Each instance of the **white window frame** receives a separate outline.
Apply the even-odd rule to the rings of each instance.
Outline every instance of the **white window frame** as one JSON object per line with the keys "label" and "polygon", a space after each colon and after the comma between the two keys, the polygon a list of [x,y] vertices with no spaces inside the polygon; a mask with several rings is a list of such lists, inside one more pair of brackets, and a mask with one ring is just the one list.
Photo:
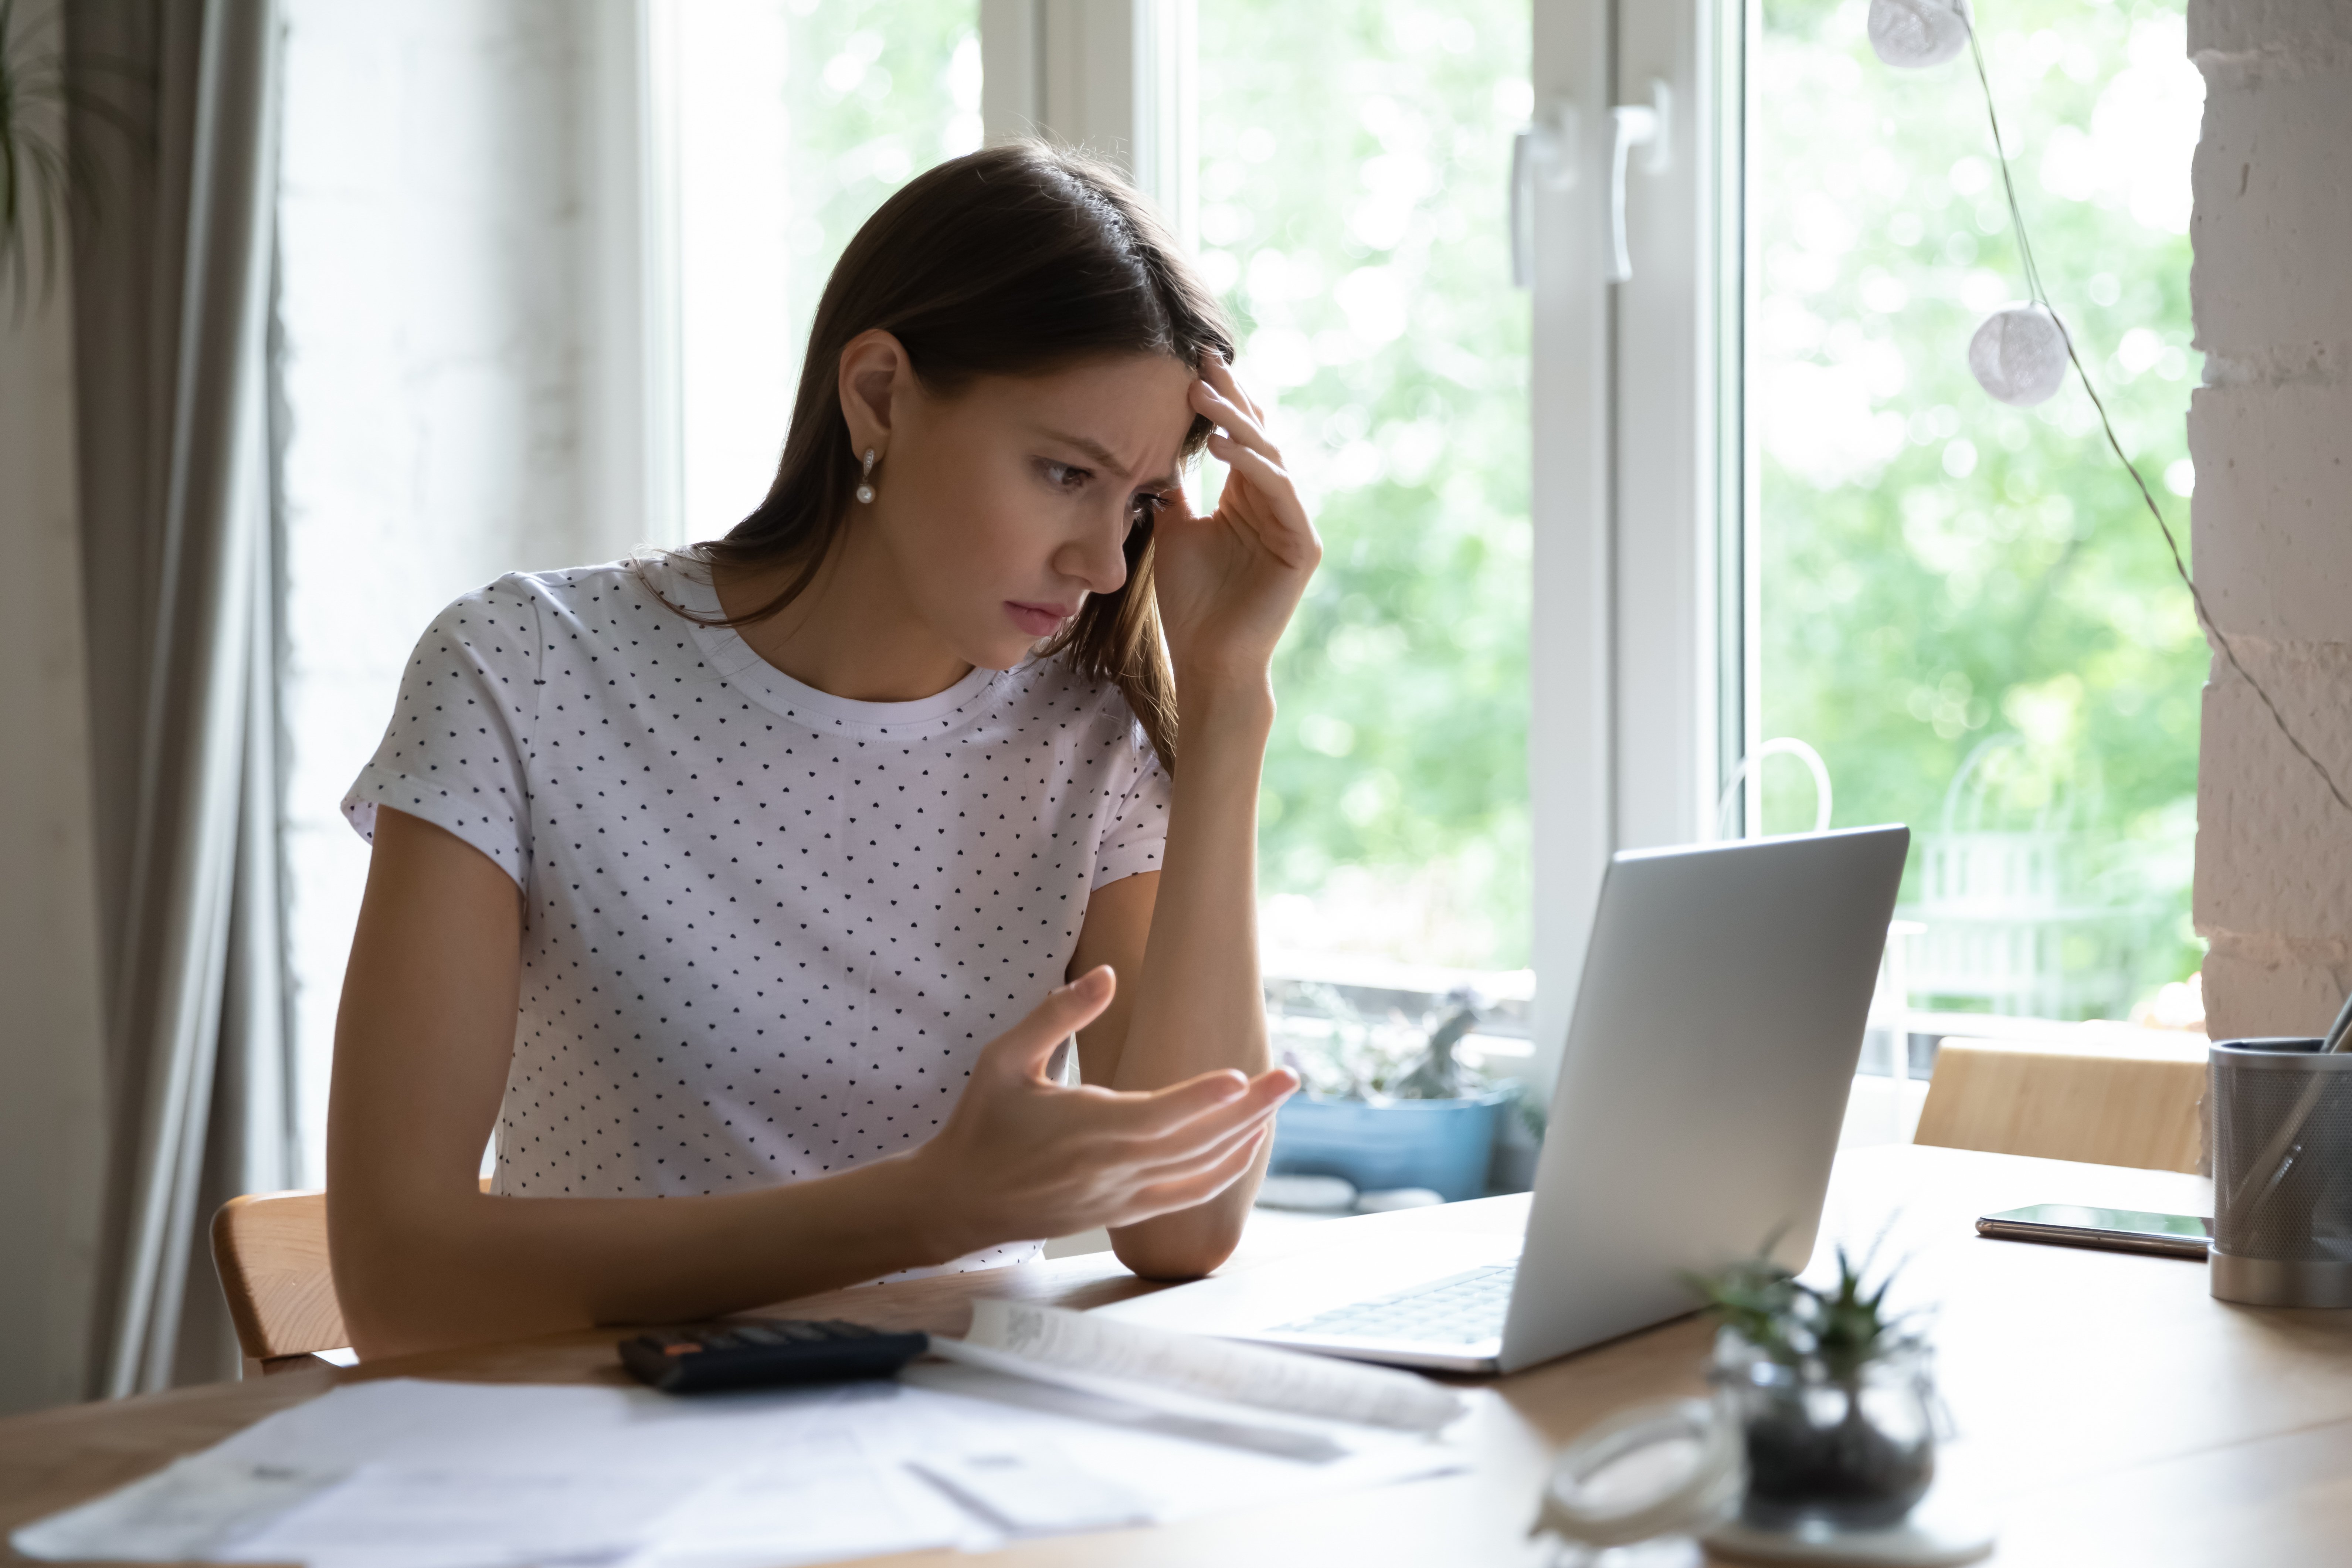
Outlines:
{"label": "white window frame", "polygon": [[1192,80],[1197,59],[1197,7],[1187,0],[980,0],[983,136],[990,144],[1025,136],[1042,136],[1092,151],[1119,164],[1173,221],[1184,244],[1193,244],[1197,231],[1197,95]]}
{"label": "white window frame", "polygon": [[677,7],[687,0],[586,0],[593,6],[591,92],[584,98],[581,126],[592,249],[583,358],[593,440],[583,492],[597,538],[637,540],[662,546],[684,544],[681,351],[676,282],[677,224],[676,69]]}
{"label": "white window frame", "polygon": [[[1548,1082],[1566,1036],[1602,873],[1615,850],[1708,840],[1715,836],[1717,795],[1748,733],[1743,470],[1738,442],[1738,233],[1725,234],[1726,179],[1738,180],[1744,125],[1721,110],[1723,80],[1736,81],[1747,6],[1729,0],[1535,0],[1533,69],[1538,121],[1556,127],[1573,180],[1533,186],[1534,637],[1531,647],[1530,785],[1535,851],[1535,1022],[1540,1074]],[[1623,178],[1629,279],[1611,282],[1615,105],[1661,110],[1662,159],[1633,152]]]}

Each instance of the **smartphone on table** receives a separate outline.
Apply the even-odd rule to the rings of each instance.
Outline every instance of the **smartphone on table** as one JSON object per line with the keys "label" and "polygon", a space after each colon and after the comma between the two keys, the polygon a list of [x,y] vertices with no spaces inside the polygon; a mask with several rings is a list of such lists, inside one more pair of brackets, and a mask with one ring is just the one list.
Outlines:
{"label": "smartphone on table", "polygon": [[2145,1253],[2203,1261],[2209,1257],[2211,1221],[2206,1217],[2070,1205],[2043,1204],[1983,1215],[1975,1223],[1979,1234],[1990,1237]]}

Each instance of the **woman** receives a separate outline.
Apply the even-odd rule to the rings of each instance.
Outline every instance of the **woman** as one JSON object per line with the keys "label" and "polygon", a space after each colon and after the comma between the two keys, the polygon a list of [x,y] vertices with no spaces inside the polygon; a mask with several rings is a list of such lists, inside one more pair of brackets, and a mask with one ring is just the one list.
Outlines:
{"label": "woman", "polygon": [[[330,1118],[330,1217],[337,1290],[356,1347],[370,1356],[605,1322],[689,1320],[908,1271],[1019,1261],[1045,1237],[1107,1225],[1120,1259],[1152,1278],[1203,1274],[1229,1255],[1263,1170],[1271,1114],[1297,1082],[1267,1064],[1255,940],[1255,805],[1273,705],[1267,664],[1320,550],[1257,408],[1234,384],[1223,316],[1139,196],[1099,165],[1029,144],[970,154],[911,181],[851,241],[821,300],[778,476],[766,501],[722,541],[659,558],[500,580],[446,610],[419,644],[385,740],[344,805],[375,847],[340,1014]],[[1202,448],[1229,467],[1213,514],[1188,510],[1178,473]],[[477,1190],[480,1151],[495,1127],[495,1197]],[[1079,1086],[1065,1087],[1060,1046],[1075,1033]]]}

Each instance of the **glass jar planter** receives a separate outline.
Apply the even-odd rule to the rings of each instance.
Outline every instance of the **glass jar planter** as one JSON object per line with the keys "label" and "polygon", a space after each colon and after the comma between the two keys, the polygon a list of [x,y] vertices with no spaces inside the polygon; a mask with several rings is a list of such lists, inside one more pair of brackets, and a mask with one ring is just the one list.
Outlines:
{"label": "glass jar planter", "polygon": [[1717,1337],[1713,1377],[1730,1413],[1740,1424],[1748,1481],[1738,1517],[1748,1525],[1779,1531],[1819,1525],[1847,1531],[1882,1528],[1899,1523],[1927,1492],[1934,1477],[1938,1413],[1927,1350],[1916,1345],[1899,1346],[1874,1357],[1846,1375],[1834,1375],[1819,1358],[1808,1357],[1792,1365],[1775,1360],[1737,1332],[1726,1328]]}

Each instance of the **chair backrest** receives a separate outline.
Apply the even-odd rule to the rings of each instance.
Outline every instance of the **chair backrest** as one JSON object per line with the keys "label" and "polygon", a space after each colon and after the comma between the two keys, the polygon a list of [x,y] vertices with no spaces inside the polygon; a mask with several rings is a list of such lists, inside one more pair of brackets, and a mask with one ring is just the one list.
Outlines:
{"label": "chair backrest", "polygon": [[1947,1038],[1941,1044],[1915,1138],[1917,1143],[2140,1168],[2196,1172],[2204,1155],[2205,1041],[2200,1037],[2137,1037],[2149,1032],[2134,1031],[2131,1037],[2085,1043]]}
{"label": "chair backrest", "polygon": [[329,1263],[326,1199],[322,1190],[242,1195],[228,1201],[215,1215],[212,1227],[213,1253],[243,1355],[260,1363],[350,1345]]}

